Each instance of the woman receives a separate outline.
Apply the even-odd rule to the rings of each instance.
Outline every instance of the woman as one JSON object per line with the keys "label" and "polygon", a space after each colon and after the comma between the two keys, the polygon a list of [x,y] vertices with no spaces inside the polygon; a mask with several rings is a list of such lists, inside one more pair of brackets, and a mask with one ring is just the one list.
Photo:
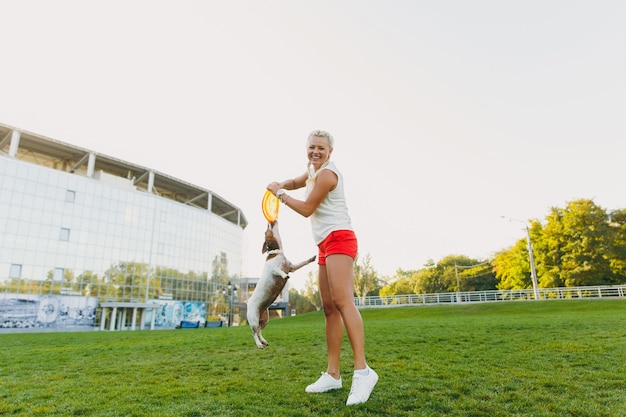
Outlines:
{"label": "woman", "polygon": [[[346,404],[351,405],[366,402],[378,380],[378,376],[366,363],[364,351],[364,330],[361,315],[354,303],[353,288],[353,266],[357,251],[357,240],[352,227],[345,200],[342,175],[330,160],[334,144],[334,138],[327,132],[316,130],[309,135],[307,143],[308,168],[306,173],[289,180],[269,184],[267,188],[288,207],[304,217],[311,217],[313,236],[319,250],[318,258],[319,270],[319,288],[325,316],[328,357],[327,369],[316,382],[306,387],[306,392],[319,393],[341,388],[342,384],[340,373],[340,351],[345,327],[353,353],[354,363],[354,372],[351,390]],[[306,200],[299,200],[287,194],[286,190],[298,189],[306,186]]]}

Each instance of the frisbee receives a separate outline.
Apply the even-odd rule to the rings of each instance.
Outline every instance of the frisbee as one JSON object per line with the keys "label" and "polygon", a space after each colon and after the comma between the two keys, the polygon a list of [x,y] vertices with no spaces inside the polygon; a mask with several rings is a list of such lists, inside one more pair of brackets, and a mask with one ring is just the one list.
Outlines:
{"label": "frisbee", "polygon": [[280,202],[278,198],[273,195],[271,191],[267,190],[263,197],[262,204],[262,208],[263,214],[266,219],[270,224],[277,220],[279,210]]}

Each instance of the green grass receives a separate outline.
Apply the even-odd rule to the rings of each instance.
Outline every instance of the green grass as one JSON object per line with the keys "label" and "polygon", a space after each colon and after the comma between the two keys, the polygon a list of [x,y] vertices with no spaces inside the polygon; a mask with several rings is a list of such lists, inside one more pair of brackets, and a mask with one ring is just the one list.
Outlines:
{"label": "green grass", "polygon": [[368,403],[346,408],[352,370],[350,349],[346,339],[342,356],[344,389],[324,394],[306,394],[303,389],[326,368],[323,314],[313,313],[270,322],[264,333],[271,344],[264,350],[256,349],[248,327],[154,331],[0,334],[0,416],[338,416],[626,416],[626,300],[573,300],[563,301],[517,302],[362,310],[366,331],[368,361],[381,377]]}

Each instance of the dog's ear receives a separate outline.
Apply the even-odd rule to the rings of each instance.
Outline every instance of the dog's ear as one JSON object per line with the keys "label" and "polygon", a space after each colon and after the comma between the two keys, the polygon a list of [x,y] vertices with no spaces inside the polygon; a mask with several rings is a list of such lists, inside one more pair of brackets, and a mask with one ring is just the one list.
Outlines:
{"label": "dog's ear", "polygon": [[262,248],[262,254],[266,253],[269,249],[269,245],[268,241],[264,241]]}

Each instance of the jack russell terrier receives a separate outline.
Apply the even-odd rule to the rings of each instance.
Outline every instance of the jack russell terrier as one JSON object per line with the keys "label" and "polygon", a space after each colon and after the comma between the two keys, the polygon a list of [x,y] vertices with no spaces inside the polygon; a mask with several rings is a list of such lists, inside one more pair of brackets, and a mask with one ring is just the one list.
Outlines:
{"label": "jack russell terrier", "polygon": [[297,270],[315,260],[316,256],[296,264],[291,263],[285,256],[282,250],[282,245],[278,227],[278,222],[274,221],[273,223],[269,223],[265,233],[265,240],[263,244],[262,253],[267,253],[266,261],[259,281],[252,295],[247,302],[247,320],[252,330],[252,336],[258,348],[262,349],[269,344],[263,337],[261,333],[266,326],[269,320],[269,313],[268,309],[282,291],[289,277],[289,273]]}

